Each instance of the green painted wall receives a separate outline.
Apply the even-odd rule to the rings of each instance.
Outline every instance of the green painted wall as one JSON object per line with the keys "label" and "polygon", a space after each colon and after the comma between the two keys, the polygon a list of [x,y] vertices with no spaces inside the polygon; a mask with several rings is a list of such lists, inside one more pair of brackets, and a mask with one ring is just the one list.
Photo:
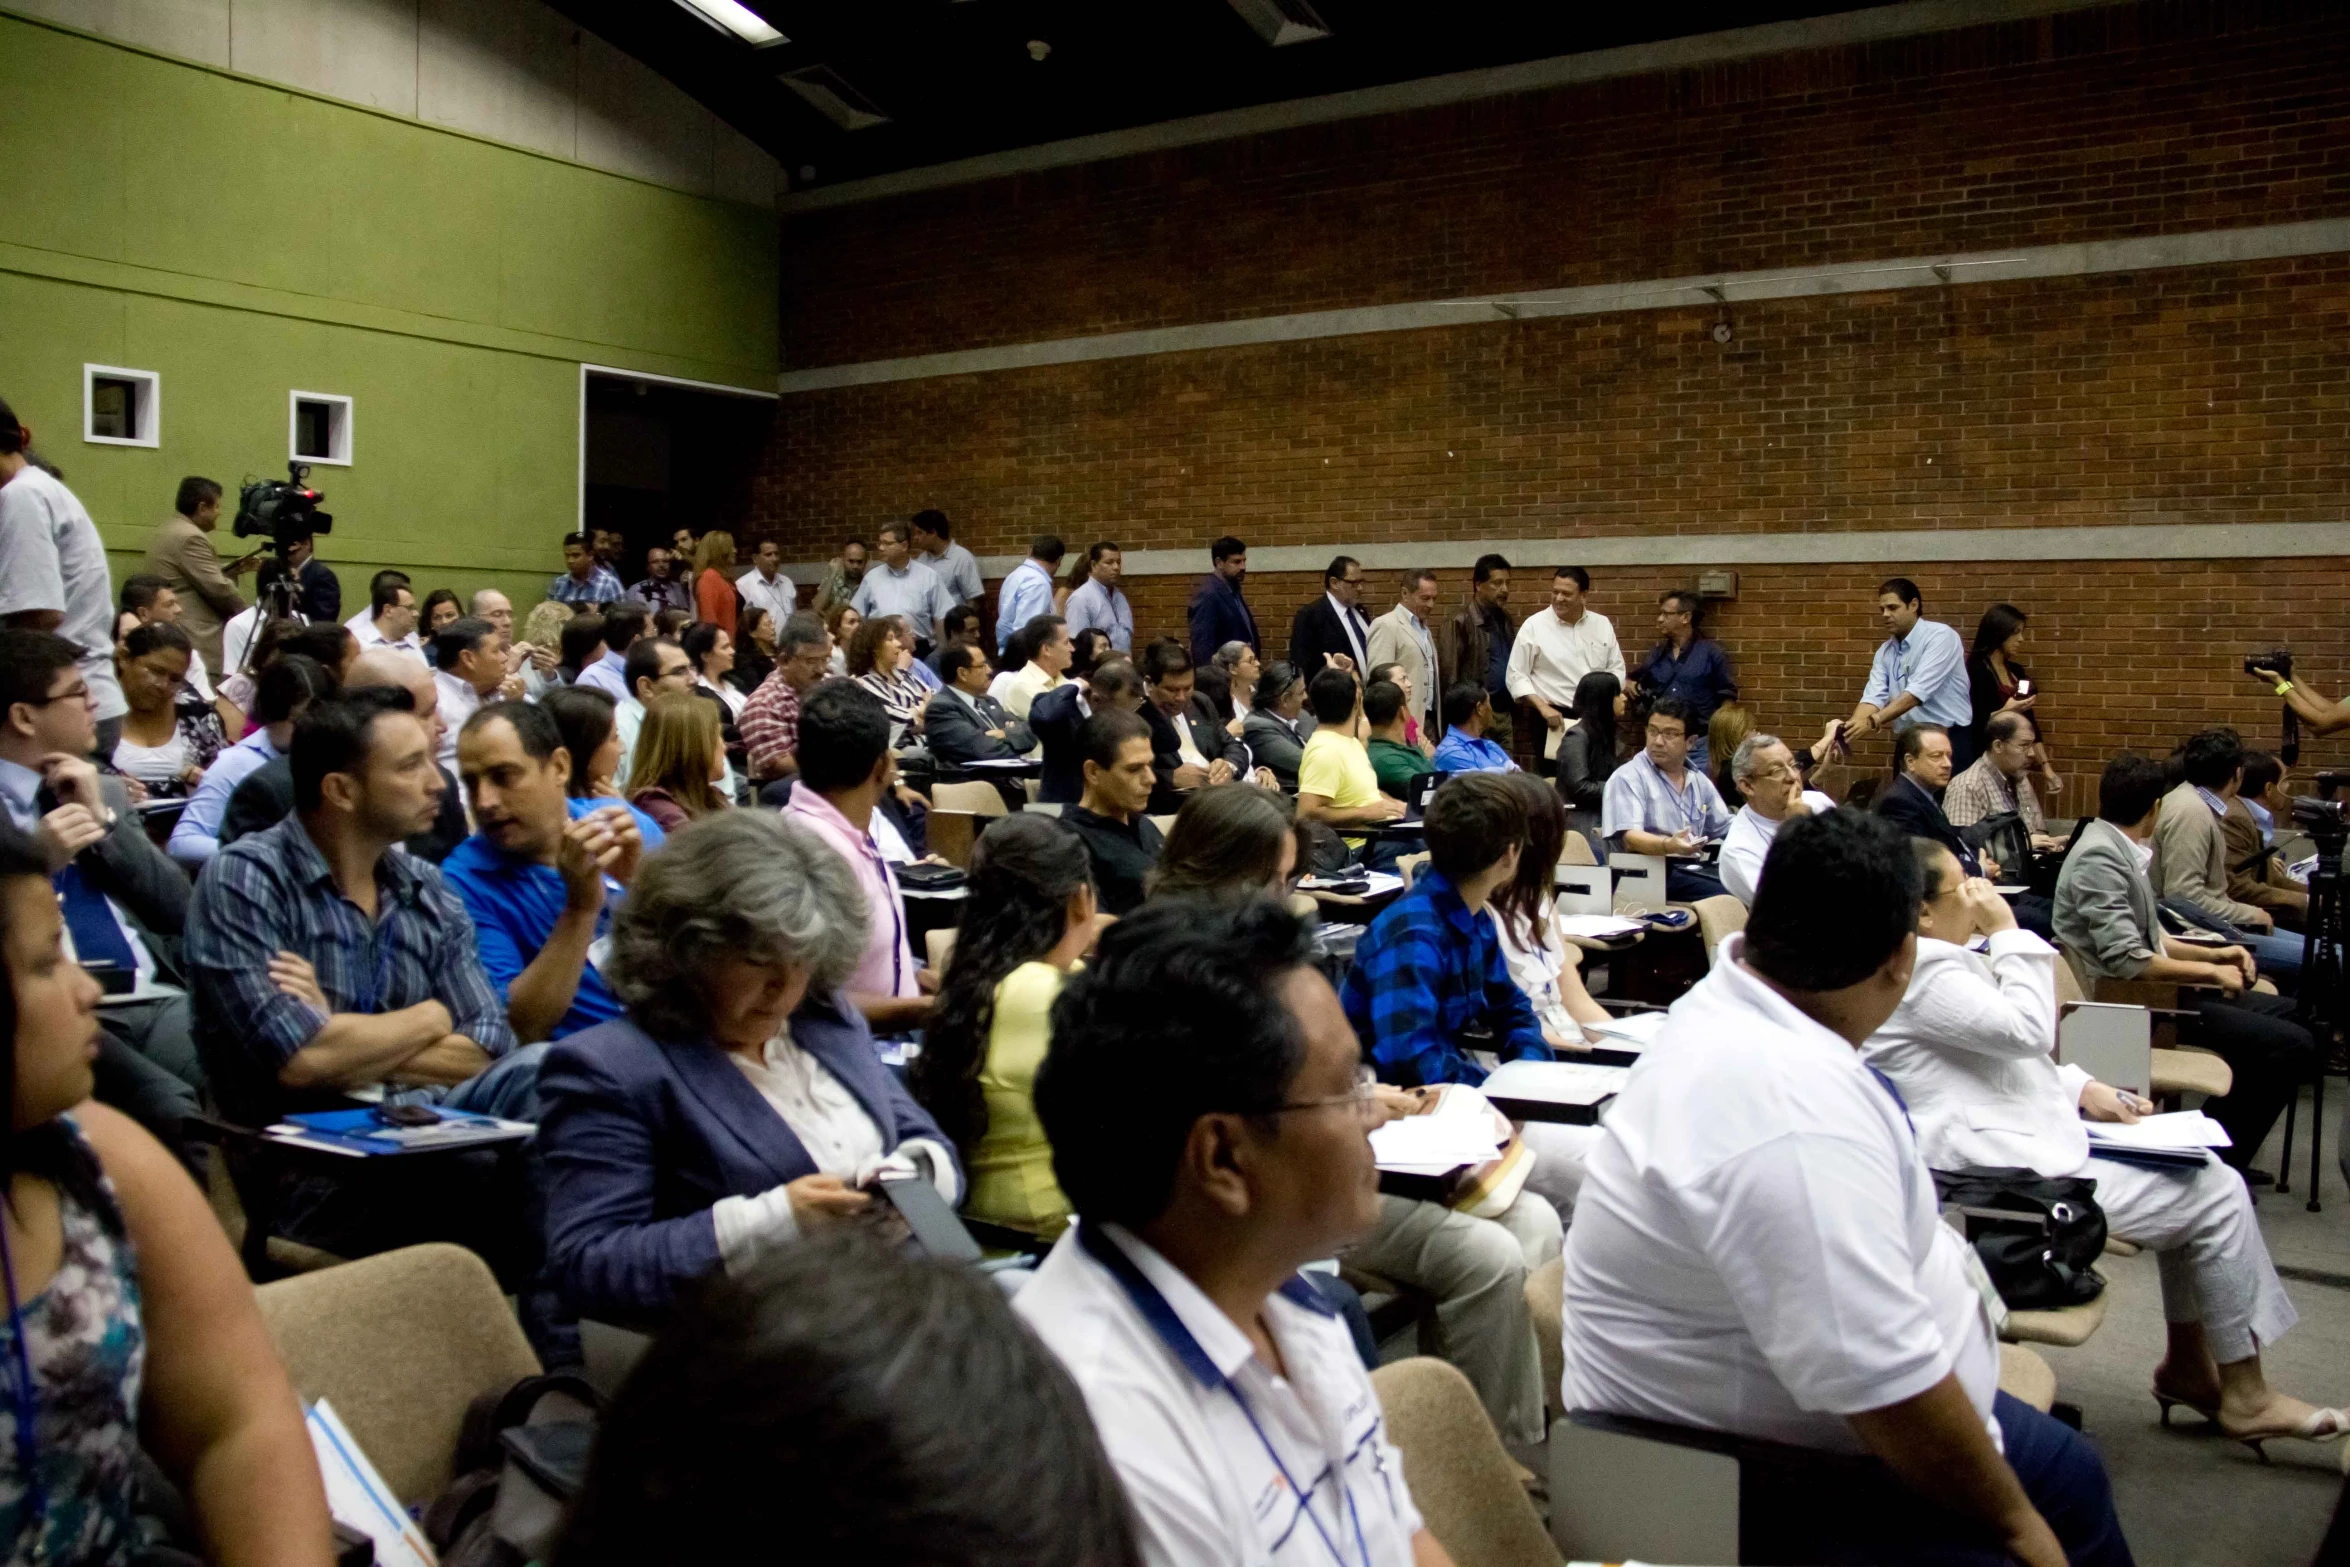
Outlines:
{"label": "green painted wall", "polygon": [[[283,476],[291,389],[353,396],[353,465],[314,470],[337,523],[320,547],[354,603],[379,565],[408,568],[422,587],[502,587],[524,608],[559,566],[559,538],[577,519],[581,363],[771,390],[777,363],[776,217],[770,212],[694,196],[0,14],[0,389],[97,520],[121,573],[138,557],[182,474]],[[81,367],[86,361],[156,371],[163,377],[159,449],[103,447],[81,442]]]}

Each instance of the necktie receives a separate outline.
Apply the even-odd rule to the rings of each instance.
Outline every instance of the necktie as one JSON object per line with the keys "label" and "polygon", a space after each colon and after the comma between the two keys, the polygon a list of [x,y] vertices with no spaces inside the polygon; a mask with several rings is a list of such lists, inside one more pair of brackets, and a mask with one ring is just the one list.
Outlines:
{"label": "necktie", "polygon": [[78,865],[70,864],[53,878],[79,962],[85,965],[102,963],[115,965],[127,971],[136,969],[135,955],[105,897],[82,876]]}

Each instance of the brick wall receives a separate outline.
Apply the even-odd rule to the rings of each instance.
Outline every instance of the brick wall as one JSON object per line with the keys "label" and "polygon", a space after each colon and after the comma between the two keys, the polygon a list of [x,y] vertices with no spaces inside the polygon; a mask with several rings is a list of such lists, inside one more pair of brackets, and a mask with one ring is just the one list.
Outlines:
{"label": "brick wall", "polygon": [[[1710,310],[1630,313],[1272,345],[882,385],[787,397],[750,531],[804,560],[921,504],[944,505],[980,554],[1016,553],[1033,532],[1187,549],[1229,530],[1262,547],[1553,537],[1571,560],[1576,537],[2112,524],[2343,521],[2350,465],[2350,256],[1734,306],[1734,343],[1714,344]],[[790,218],[785,229],[787,364],[831,363],[1088,332],[1438,296],[2350,215],[2350,12],[2311,4],[2151,4],[1290,132]],[[2321,686],[2350,685],[2350,643],[2338,616],[2350,567],[2332,560],[1920,566],[1930,610],[1969,634],[1983,606],[2003,597],[2030,610],[2044,716],[2070,773],[2125,743],[2158,749],[2212,719],[2273,739],[2275,705],[2232,669],[2250,647],[2289,638]],[[1869,596],[1880,567],[1748,567],[1716,623],[1768,725],[1801,732],[1850,707],[1877,634]],[[1646,641],[1655,594],[1689,571],[1608,569],[1596,593],[1630,647]],[[1179,628],[1188,578],[1131,582],[1144,634]],[[1269,632],[1318,587],[1310,576],[1257,576],[1249,591]],[[1539,608],[1542,560],[1515,607]]]}

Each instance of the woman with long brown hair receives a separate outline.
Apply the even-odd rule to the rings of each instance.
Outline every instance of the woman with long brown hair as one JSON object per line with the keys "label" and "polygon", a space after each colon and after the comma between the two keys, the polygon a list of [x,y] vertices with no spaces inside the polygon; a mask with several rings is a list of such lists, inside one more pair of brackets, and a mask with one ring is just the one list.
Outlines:
{"label": "woman with long brown hair", "polygon": [[698,695],[675,693],[659,697],[647,707],[632,756],[631,771],[623,790],[629,802],[647,814],[666,832],[674,832],[692,820],[731,805],[717,781],[724,776],[726,763],[716,705]]}
{"label": "woman with long brown hair", "polygon": [[695,583],[696,619],[719,625],[732,636],[736,628],[738,596],[732,578],[735,561],[735,542],[731,534],[723,530],[712,530],[700,538],[695,551],[696,578]]}

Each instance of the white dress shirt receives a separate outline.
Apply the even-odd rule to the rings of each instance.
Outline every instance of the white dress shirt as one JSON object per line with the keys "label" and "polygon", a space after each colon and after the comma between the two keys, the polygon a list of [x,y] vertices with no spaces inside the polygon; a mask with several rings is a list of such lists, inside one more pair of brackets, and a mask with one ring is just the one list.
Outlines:
{"label": "white dress shirt", "polygon": [[1553,901],[1547,898],[1540,901],[1531,924],[1531,941],[1519,941],[1516,927],[1489,906],[1482,915],[1492,923],[1508,974],[1532,1006],[1536,1019],[1545,1031],[1571,1043],[1583,1039],[1583,1026],[1566,1011],[1559,977],[1565,962],[1564,946],[1556,930]]}
{"label": "white dress shirt", "polygon": [[[1082,1393],[1134,1513],[1143,1560],[1152,1567],[1409,1567],[1423,1522],[1412,1501],[1376,1395],[1345,1326],[1301,1277],[1268,1298],[1262,1318],[1289,1372],[1284,1377],[1258,1356],[1250,1340],[1188,1277],[1134,1235],[1107,1225],[1088,1244],[1083,1220],[1066,1232],[1015,1301],[1015,1308],[1063,1363]],[[1097,1257],[1092,1247],[1107,1247],[1125,1277]]]}
{"label": "white dress shirt", "polygon": [[485,700],[470,682],[444,671],[435,671],[434,679],[438,695],[438,715],[444,730],[438,758],[444,767],[455,769],[459,733],[468,719],[479,709]]}
{"label": "white dress shirt", "polygon": [[[1736,814],[1723,840],[1716,869],[1725,887],[1732,895],[1751,907],[1769,849],[1783,821],[1764,817],[1749,803]],[[1835,810],[1833,799],[1818,791],[1804,790],[1801,799],[1816,814]]]}
{"label": "white dress shirt", "polygon": [[2055,991],[2056,950],[2032,932],[2016,929],[1990,935],[1988,956],[1921,935],[1913,977],[1899,1009],[1863,1046],[1866,1060],[1896,1082],[1907,1102],[1926,1161],[1935,1169],[2027,1166],[2046,1176],[2077,1176],[2089,1166],[2090,1147],[2077,1105],[2090,1076],[2078,1066],[2059,1066],[2053,1061],[2058,1008]]}
{"label": "white dress shirt", "polygon": [[1563,1396],[1568,1407],[1624,1414],[1834,1451],[1865,1451],[1845,1417],[1914,1398],[1954,1372],[1996,1446],[1998,1352],[1988,1308],[1969,1277],[1966,1242],[1941,1220],[1935,1187],[1904,1108],[1850,1044],[1804,1014],[1742,965],[1743,936],[1730,937],[1708,975],[1680,1001],[1610,1108],[1587,1168],[1565,1247]]}
{"label": "white dress shirt", "polygon": [[408,655],[429,664],[417,633],[412,631],[403,638],[395,641],[384,636],[371,616],[362,614],[355,624],[345,622],[354,634],[361,654],[379,648],[388,648]]}
{"label": "white dress shirt", "polygon": [[797,585],[789,576],[779,571],[771,582],[754,567],[735,580],[735,585],[745,605],[761,608],[767,612],[774,628],[780,633],[784,620],[798,609]]}
{"label": "white dress shirt", "polygon": [[1000,704],[1015,718],[1026,721],[1035,697],[1064,683],[1064,677],[1053,675],[1033,661],[1017,669],[998,674],[990,683],[987,694]]}
{"label": "white dress shirt", "polygon": [[1523,699],[1538,695],[1563,713],[1571,713],[1575,690],[1584,675],[1601,669],[1615,674],[1621,683],[1627,668],[1611,622],[1603,615],[1589,609],[1572,625],[1561,620],[1553,609],[1531,615],[1520,625],[1507,664],[1506,683],[1511,696]]}
{"label": "white dress shirt", "polygon": [[[1351,655],[1358,674],[1367,679],[1370,667],[1367,639],[1369,634],[1367,622],[1358,610],[1349,607],[1337,600],[1335,595],[1326,591],[1324,598],[1336,616],[1349,643]],[[1316,671],[1301,671],[1301,676],[1309,680]]]}

